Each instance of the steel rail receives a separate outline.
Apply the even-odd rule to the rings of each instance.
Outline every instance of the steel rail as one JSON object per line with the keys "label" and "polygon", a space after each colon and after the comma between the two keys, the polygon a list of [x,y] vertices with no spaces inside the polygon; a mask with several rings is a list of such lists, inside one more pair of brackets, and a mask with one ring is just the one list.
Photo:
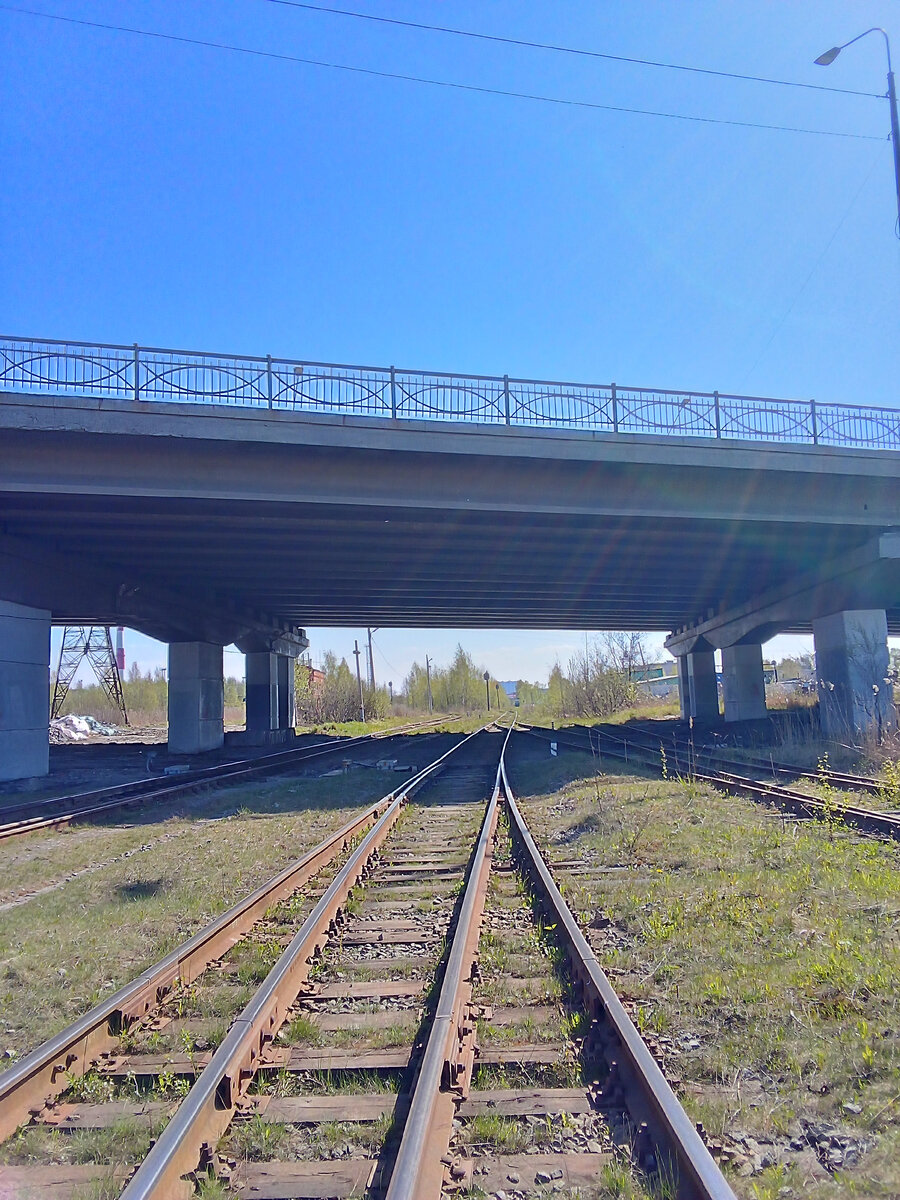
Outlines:
{"label": "steel rail", "polygon": [[566,942],[575,977],[584,990],[595,1022],[601,1021],[616,1035],[616,1063],[633,1087],[629,1108],[636,1124],[645,1125],[655,1147],[657,1163],[664,1168],[667,1162],[675,1167],[678,1200],[734,1200],[733,1193],[625,1011],[558,890],[518,808],[506,774],[505,753],[512,728],[507,732],[492,795],[472,862],[434,1018],[412,1096],[385,1200],[437,1200],[441,1192],[456,1100],[463,1098],[471,1079],[474,1023],[466,1017],[472,991],[471,970],[478,945],[501,793],[510,816],[511,830],[528,874],[544,898]]}
{"label": "steel rail", "polygon": [[626,1087],[626,1101],[636,1125],[647,1124],[647,1131],[655,1146],[655,1161],[664,1171],[667,1161],[675,1167],[676,1196],[681,1200],[736,1200],[731,1189],[627,1013],[562,896],[516,802],[506,774],[505,763],[500,763],[512,837],[519,850],[523,868],[537,887],[568,949],[573,973],[589,1002],[594,1021],[615,1045],[616,1066],[630,1088]]}
{"label": "steel rail", "polygon": [[[742,774],[691,770],[690,777],[734,794],[749,794],[795,815],[833,822],[841,821],[862,831],[900,841],[900,816],[835,801],[825,802],[789,788],[754,780]],[[522,730],[545,740],[555,740],[583,752],[602,753],[625,762],[634,761],[658,771],[663,770],[659,755],[647,748],[599,731],[583,730],[589,741],[586,748],[575,732],[548,730],[532,726]],[[601,737],[613,743],[613,747],[599,745]],[[593,735],[598,735],[598,746],[594,746]]]}
{"label": "steel rail", "polygon": [[[772,759],[768,760],[753,756],[742,759],[729,758],[724,748],[719,748],[706,743],[696,745],[686,738],[681,731],[660,731],[659,735],[647,729],[629,730],[628,741],[636,745],[642,738],[657,746],[661,743],[672,745],[677,752],[683,752],[692,757],[693,761],[702,760],[713,766],[737,768],[738,773],[750,769],[809,780],[813,782],[839,785],[846,789],[878,794],[886,788],[884,782],[874,778],[836,770],[829,768],[813,771]],[[615,737],[607,727],[594,725],[591,730],[599,735]]]}
{"label": "steel rail", "polygon": [[42,829],[56,827],[80,818],[146,801],[171,798],[207,784],[231,783],[260,774],[289,769],[297,763],[364,744],[370,741],[388,738],[441,723],[444,717],[431,721],[402,726],[395,730],[377,732],[335,742],[322,742],[223,764],[199,768],[168,779],[150,777],[91,791],[37,801],[32,805],[22,804],[0,809],[0,821],[11,813],[45,807],[59,807],[62,811],[42,816],[38,813],[15,820],[0,823],[0,841]]}
{"label": "steel rail", "polygon": [[276,1035],[308,974],[310,957],[326,944],[331,926],[356,882],[361,878],[369,861],[388,835],[405,801],[445,767],[448,759],[482,731],[478,729],[415,776],[392,799],[315,907],[199,1076],[187,1096],[125,1188],[120,1200],[166,1200],[193,1192],[181,1178],[201,1165],[206,1151],[224,1133],[263,1059],[264,1051]]}
{"label": "steel rail", "polygon": [[457,1098],[469,1087],[474,1061],[475,1022],[467,1013],[472,993],[471,969],[477,952],[497,822],[503,755],[514,725],[506,733],[492,793],[470,865],[464,895],[441,986],[438,1001],[404,1125],[403,1132],[384,1200],[440,1200],[444,1178],[442,1158],[447,1154]]}
{"label": "steel rail", "polygon": [[292,863],[127,984],[0,1075],[0,1142],[71,1084],[72,1077],[83,1074],[115,1045],[121,1032],[159,1006],[177,984],[190,984],[213,962],[229,950],[272,905],[289,896],[338,855],[351,839],[367,827],[394,800],[393,792],[359,814],[324,841]]}
{"label": "steel rail", "polygon": [[[778,784],[750,778],[741,771],[726,771],[715,769],[704,771],[696,771],[696,759],[692,764],[690,759],[686,765],[691,777],[735,793],[746,792],[763,800],[773,800],[779,807],[798,815],[828,820],[841,819],[864,831],[900,840],[900,817],[836,800],[826,802]],[[594,730],[599,736],[623,746],[631,744],[633,753],[635,743],[602,730]],[[653,765],[658,765],[653,750],[638,745],[637,750]],[[808,776],[821,784],[822,780],[809,772]],[[726,765],[740,767],[744,764],[730,762]],[[676,766],[681,763],[676,757]]]}

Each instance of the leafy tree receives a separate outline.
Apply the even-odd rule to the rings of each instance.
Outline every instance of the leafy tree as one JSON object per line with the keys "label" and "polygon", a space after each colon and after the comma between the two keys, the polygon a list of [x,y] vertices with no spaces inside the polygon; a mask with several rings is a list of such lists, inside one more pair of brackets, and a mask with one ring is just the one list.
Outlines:
{"label": "leafy tree", "polygon": [[548,683],[548,705],[551,712],[561,718],[568,716],[571,709],[570,699],[571,693],[571,685],[563,673],[558,659],[551,670]]}
{"label": "leafy tree", "polygon": [[[360,715],[359,690],[357,679],[344,658],[339,661],[334,653],[330,651],[325,654],[321,670],[323,678],[314,677],[307,664],[299,661],[295,664],[295,706],[298,724],[310,724],[358,720]],[[363,698],[367,719],[381,718],[388,714],[390,706],[387,689],[363,687]]]}
{"label": "leafy tree", "polygon": [[[551,683],[551,696],[559,685],[563,698],[559,716],[572,715],[579,717],[603,717],[634,705],[637,700],[637,690],[634,684],[636,673],[645,671],[647,658],[642,634],[628,632],[611,632],[573,656],[569,664],[567,685]],[[568,715],[565,709],[571,705]]]}

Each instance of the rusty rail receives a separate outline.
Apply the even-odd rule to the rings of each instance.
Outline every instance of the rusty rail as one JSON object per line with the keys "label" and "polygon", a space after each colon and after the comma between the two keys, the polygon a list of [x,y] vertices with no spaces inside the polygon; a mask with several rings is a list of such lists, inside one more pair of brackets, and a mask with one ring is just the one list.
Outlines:
{"label": "rusty rail", "polygon": [[555,884],[519,810],[506,773],[505,755],[510,729],[500,759],[495,786],[472,861],[465,895],[435,1013],[385,1200],[439,1200],[456,1104],[468,1094],[473,1066],[474,1024],[467,1011],[472,992],[471,973],[476,956],[501,794],[509,814],[511,833],[526,871],[556,923],[570,959],[573,975],[583,994],[595,1026],[603,1026],[610,1058],[626,1088],[626,1103],[636,1127],[641,1130],[641,1159],[649,1167],[674,1180],[679,1200],[736,1200],[732,1191],[624,1009]]}
{"label": "rusty rail", "polygon": [[473,1068],[475,1024],[468,1011],[472,993],[471,969],[477,953],[498,814],[503,755],[513,727],[507,731],[494,786],[470,866],[465,893],[447,963],[434,1017],[384,1200],[439,1200],[444,1180],[442,1158],[447,1154],[457,1100],[468,1092]]}
{"label": "rusty rail", "polygon": [[[826,803],[802,792],[774,784],[765,783],[734,772],[704,772],[688,767],[689,775],[693,779],[734,794],[746,794],[798,816],[834,822],[839,821],[865,832],[900,841],[900,816],[837,801]],[[657,771],[662,769],[659,752],[622,738],[616,738],[604,732],[584,730],[588,745],[579,742],[580,735],[573,731],[553,731],[531,726],[523,731],[546,740],[553,740],[586,753],[600,753],[626,762],[630,761]]]}
{"label": "rusty rail", "polygon": [[[83,1075],[101,1056],[112,1049],[122,1031],[160,1005],[177,983],[191,983],[214,961],[226,953],[272,905],[289,896],[338,855],[352,839],[368,827],[394,799],[394,792],[364,810],[323,842],[292,863],[170,953],[0,1075],[0,1141],[67,1088],[73,1078]],[[407,783],[403,795],[431,770],[433,764]]]}
{"label": "rusty rail", "polygon": [[12,1134],[16,1128],[71,1084],[72,1077],[84,1074],[102,1055],[112,1049],[122,1031],[157,1007],[178,983],[191,983],[214,961],[228,951],[272,905],[289,896],[338,855],[346,845],[384,811],[394,797],[389,795],[372,805],[315,848],[308,852],[125,986],[0,1075],[0,1141]]}
{"label": "rusty rail", "polygon": [[676,763],[680,767],[687,765],[689,769],[699,761],[713,768],[736,768],[738,774],[750,770],[814,782],[832,784],[843,789],[878,794],[885,789],[884,780],[832,769],[825,766],[813,771],[775,760],[749,756],[739,759],[729,758],[725,747],[717,747],[708,743],[696,744],[684,736],[682,731],[652,731],[646,728],[639,730],[629,729],[627,738],[601,725],[583,729],[587,733],[611,740],[627,741],[631,745],[646,745],[649,750],[656,751],[661,743],[672,748]]}
{"label": "rusty rail", "polygon": [[[338,741],[322,742],[242,760],[196,769],[168,779],[151,777],[81,793],[11,806],[0,810],[0,841],[39,830],[55,827],[88,816],[149,801],[172,798],[201,786],[237,782],[266,773],[290,769],[297,763],[364,744],[370,741],[388,738],[441,723],[444,717],[431,721],[418,723]],[[3,820],[20,811],[27,815],[12,821]],[[42,815],[41,809],[51,810]]]}
{"label": "rusty rail", "polygon": [[387,837],[405,801],[445,767],[448,758],[477,735],[476,731],[419,773],[394,797],[333,881],[193,1085],[187,1097],[122,1193],[122,1200],[167,1200],[193,1191],[182,1184],[182,1177],[202,1164],[205,1152],[224,1133],[263,1059],[264,1052],[278,1032],[310,969],[309,958],[327,943],[330,926],[373,855]]}
{"label": "rusty rail", "polygon": [[637,1127],[641,1128],[651,1145],[638,1146],[647,1165],[673,1172],[678,1200],[735,1200],[734,1194],[628,1015],[561,894],[527,826],[508,781],[504,763],[500,763],[511,832],[525,870],[557,926],[557,935],[565,944],[575,981],[580,985],[596,1029],[607,1043],[607,1052],[625,1086],[626,1104]]}

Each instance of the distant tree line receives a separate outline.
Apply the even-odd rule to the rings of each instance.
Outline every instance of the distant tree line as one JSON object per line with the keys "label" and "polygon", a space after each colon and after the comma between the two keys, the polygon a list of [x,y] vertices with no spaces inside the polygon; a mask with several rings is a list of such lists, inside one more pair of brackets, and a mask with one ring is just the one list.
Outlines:
{"label": "distant tree line", "polygon": [[[571,657],[565,671],[557,661],[546,686],[520,679],[516,683],[516,699],[520,708],[542,718],[600,718],[642,702],[634,681],[647,666],[646,646],[640,635],[628,633],[608,633]],[[449,664],[431,664],[430,669],[416,661],[392,701],[386,689],[363,686],[363,699],[367,718],[380,718],[392,712],[413,714],[442,713],[472,714],[487,711],[489,698],[491,711],[509,710],[514,703],[504,687],[459,644]],[[296,678],[297,724],[357,720],[360,713],[359,682],[346,661],[329,652],[316,672],[298,662]]]}
{"label": "distant tree line", "polygon": [[553,715],[560,718],[603,718],[641,703],[635,679],[641,677],[647,666],[646,644],[641,634],[610,631],[587,645],[572,656],[564,673],[558,661],[551,670],[545,708]]}
{"label": "distant tree line", "polygon": [[[131,723],[139,725],[160,725],[166,723],[168,687],[164,669],[159,667],[142,672],[138,663],[132,662],[122,683],[126,707]],[[62,709],[62,714],[89,715],[107,723],[121,724],[121,716],[111,703],[102,687],[96,682],[87,683],[79,678],[70,688]],[[224,682],[226,716],[232,723],[242,720],[245,691],[244,681],[229,676]],[[55,681],[55,672],[51,677],[50,693],[52,698]]]}
{"label": "distant tree line", "polygon": [[[601,718],[641,702],[634,680],[647,664],[646,648],[640,634],[607,633],[572,656],[565,669],[557,661],[551,672],[547,686],[521,679],[516,682],[516,697],[519,707],[540,718]],[[449,664],[430,665],[430,694],[427,668],[416,661],[392,700],[387,688],[363,685],[363,701],[367,720],[380,720],[390,715],[440,713],[472,714],[487,711],[489,695],[491,710],[509,710],[514,703],[503,686],[459,644]],[[315,672],[302,659],[295,662],[295,700],[297,725],[308,725],[359,720],[360,712],[359,683],[355,672],[344,659],[329,651]],[[137,663],[132,663],[123,684],[127,708],[134,724],[165,724],[167,713],[167,682],[164,669],[156,668],[143,673]],[[91,715],[113,724],[121,720],[98,684],[77,681],[70,690],[63,712]],[[230,677],[224,680],[226,719],[236,725],[244,719],[245,681]]]}
{"label": "distant tree line", "polygon": [[[477,665],[462,646],[458,645],[451,663],[447,667],[432,666],[430,670],[431,701],[435,711],[451,713],[470,713],[487,709],[489,695],[491,708],[510,708],[512,703],[503,687],[487,673],[483,665]],[[416,661],[404,681],[404,700],[409,709],[424,712],[430,708],[428,670]]]}

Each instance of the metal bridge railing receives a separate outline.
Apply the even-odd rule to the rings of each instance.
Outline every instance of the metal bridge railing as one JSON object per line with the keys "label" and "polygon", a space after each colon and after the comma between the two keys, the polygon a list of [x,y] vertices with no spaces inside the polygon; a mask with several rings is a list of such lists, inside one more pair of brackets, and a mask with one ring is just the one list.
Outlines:
{"label": "metal bridge railing", "polygon": [[562,428],[624,434],[670,435],[900,450],[900,411],[875,407],[694,392],[451,374],[258,357],[243,357],[153,348],[0,337],[0,391],[28,392],[65,391],[88,396],[110,396],[129,401],[170,402],[434,421]]}

